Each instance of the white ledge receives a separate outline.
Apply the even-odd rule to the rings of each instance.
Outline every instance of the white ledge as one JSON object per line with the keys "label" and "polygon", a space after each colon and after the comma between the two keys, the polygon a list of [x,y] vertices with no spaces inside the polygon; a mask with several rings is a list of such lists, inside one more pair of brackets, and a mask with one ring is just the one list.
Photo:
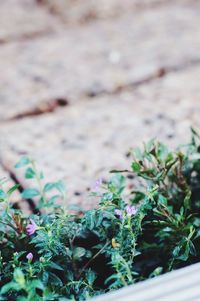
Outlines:
{"label": "white ledge", "polygon": [[200,301],[200,263],[198,263],[175,271],[173,271],[165,274],[127,287],[118,290],[113,292],[102,295],[93,299],[95,301]]}

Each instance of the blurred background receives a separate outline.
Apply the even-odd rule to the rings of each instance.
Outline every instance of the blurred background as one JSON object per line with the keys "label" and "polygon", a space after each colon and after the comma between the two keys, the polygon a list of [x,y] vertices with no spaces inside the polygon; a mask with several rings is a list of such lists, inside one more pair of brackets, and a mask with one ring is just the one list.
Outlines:
{"label": "blurred background", "polygon": [[63,179],[67,186],[69,203],[81,204],[85,209],[95,205],[97,201],[88,196],[90,190],[96,180],[101,177],[105,180],[110,177],[109,169],[124,169],[130,167],[131,159],[128,155],[130,149],[153,137],[165,142],[173,148],[179,143],[188,142],[190,135],[190,126],[200,129],[200,0],[17,0],[0,0],[0,178],[6,176],[11,182],[20,183],[24,188],[33,185],[32,181],[23,179],[23,171],[13,169],[14,164],[24,155],[32,156],[44,173],[47,181]]}

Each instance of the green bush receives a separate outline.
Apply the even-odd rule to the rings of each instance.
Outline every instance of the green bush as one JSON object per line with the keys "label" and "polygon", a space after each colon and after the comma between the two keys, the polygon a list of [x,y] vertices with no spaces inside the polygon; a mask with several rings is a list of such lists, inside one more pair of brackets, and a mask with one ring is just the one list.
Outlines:
{"label": "green bush", "polygon": [[[93,195],[100,199],[99,206],[95,209],[84,212],[72,213],[68,209],[55,205],[58,199],[66,200],[66,194],[64,186],[61,182],[41,184],[44,182],[42,173],[38,171],[33,161],[28,158],[22,158],[15,168],[24,168],[26,179],[36,179],[39,188],[25,189],[22,193],[22,199],[38,198],[38,207],[35,214],[27,217],[19,210],[13,208],[10,201],[13,193],[18,186],[13,187],[8,191],[3,190],[3,180],[1,181],[0,198],[1,205],[0,220],[0,300],[35,300],[84,300],[102,293],[117,289],[199,261],[200,257],[200,150],[198,134],[193,129],[191,143],[181,146],[174,152],[169,151],[165,145],[154,141],[145,144],[143,150],[136,149],[132,152],[133,160],[130,171],[114,172],[109,182],[103,184],[98,179]],[[130,192],[129,198],[124,192],[126,185],[126,172],[133,177],[134,190]]]}

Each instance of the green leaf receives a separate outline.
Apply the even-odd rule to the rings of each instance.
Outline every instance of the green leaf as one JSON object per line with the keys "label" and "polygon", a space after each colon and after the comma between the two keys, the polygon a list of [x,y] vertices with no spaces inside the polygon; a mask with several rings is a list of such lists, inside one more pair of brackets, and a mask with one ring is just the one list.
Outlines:
{"label": "green leaf", "polygon": [[19,184],[17,184],[15,185],[9,189],[7,193],[9,196],[12,195],[13,192],[18,189],[21,185]]}
{"label": "green leaf", "polygon": [[155,149],[155,145],[156,143],[155,138],[152,138],[152,139],[148,141],[148,142],[144,144],[145,148],[145,151],[148,153],[152,153],[152,150],[154,153]]}
{"label": "green leaf", "polygon": [[7,194],[1,189],[0,190],[0,202],[5,200],[7,198]]}
{"label": "green leaf", "polygon": [[61,181],[59,181],[55,183],[55,187],[60,193],[65,194],[66,192],[66,188],[63,182]]}
{"label": "green leaf", "polygon": [[200,136],[198,132],[192,127],[191,126],[191,130],[192,134],[200,139]]}
{"label": "green leaf", "polygon": [[190,191],[188,191],[186,196],[185,197],[183,202],[184,206],[185,211],[186,210],[190,209],[191,205],[191,200],[192,192]]}
{"label": "green leaf", "polygon": [[26,169],[25,176],[26,179],[31,179],[35,177],[35,171],[30,167]]}
{"label": "green leaf", "polygon": [[53,269],[59,270],[62,271],[64,270],[62,267],[54,262],[51,261],[48,266]]}
{"label": "green leaf", "polygon": [[59,182],[50,182],[45,184],[44,188],[44,192],[47,192],[54,189],[58,190],[60,193],[65,194],[66,191],[64,183],[61,181],[57,181]]}
{"label": "green leaf", "polygon": [[137,162],[133,162],[132,165],[132,170],[137,173],[140,172],[141,168],[141,165]]}
{"label": "green leaf", "polygon": [[133,152],[133,156],[136,160],[141,161],[143,160],[143,156],[141,151],[140,148],[136,147],[138,148],[134,148]]}
{"label": "green leaf", "polygon": [[47,192],[55,188],[55,183],[53,182],[49,182],[51,183],[46,183],[44,187],[44,192]]}
{"label": "green leaf", "polygon": [[74,253],[72,254],[74,254],[74,258],[76,259],[80,259],[82,257],[86,254],[86,250],[85,249],[81,247],[78,247],[74,249]]}
{"label": "green leaf", "polygon": [[123,190],[125,187],[125,177],[120,174],[115,174],[110,180],[108,183],[108,188],[112,193],[116,193],[120,194]]}
{"label": "green leaf", "polygon": [[23,199],[28,199],[33,197],[41,195],[40,194],[40,192],[36,189],[32,188],[28,188],[24,190],[21,195]]}
{"label": "green leaf", "polygon": [[87,227],[91,230],[93,230],[93,229],[95,226],[95,218],[96,216],[94,211],[90,210],[91,211],[86,212],[86,223]]}
{"label": "green leaf", "polygon": [[56,274],[50,272],[49,275],[50,280],[55,286],[59,286],[62,287],[63,286],[63,282],[62,281]]}
{"label": "green leaf", "polygon": [[14,271],[14,278],[17,283],[21,286],[24,286],[25,282],[25,278],[23,273],[21,269],[20,268],[16,268]]}
{"label": "green leaf", "polygon": [[149,278],[152,278],[157,276],[161,274],[163,270],[163,267],[157,267],[149,276]]}
{"label": "green leaf", "polygon": [[1,288],[0,293],[1,294],[5,294],[11,290],[17,291],[21,290],[21,286],[17,283],[13,282],[10,282],[6,284]]}
{"label": "green leaf", "polygon": [[15,168],[20,168],[25,166],[31,163],[31,160],[27,157],[22,157],[19,162],[15,165]]}
{"label": "green leaf", "polygon": [[44,289],[44,285],[43,284],[40,280],[36,279],[38,280],[33,280],[30,285],[32,288],[37,288],[43,290]]}
{"label": "green leaf", "polygon": [[159,194],[161,195],[158,195],[158,203],[161,204],[165,205],[166,207],[168,204],[167,200],[163,195]]}
{"label": "green leaf", "polygon": [[90,286],[92,286],[95,280],[96,276],[94,272],[94,270],[93,272],[90,268],[90,271],[89,269],[86,275],[87,279],[87,280]]}

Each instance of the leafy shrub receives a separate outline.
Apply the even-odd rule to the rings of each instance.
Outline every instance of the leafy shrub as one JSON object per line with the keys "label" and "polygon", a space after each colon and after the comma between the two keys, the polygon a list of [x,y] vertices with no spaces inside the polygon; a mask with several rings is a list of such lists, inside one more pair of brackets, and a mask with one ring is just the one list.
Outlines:
{"label": "leafy shrub", "polygon": [[13,187],[8,191],[0,190],[0,199],[2,206],[0,217],[0,300],[60,300],[84,300],[96,295],[122,287],[199,261],[200,257],[200,150],[198,134],[193,129],[192,142],[179,148],[174,152],[169,151],[166,146],[153,140],[146,144],[143,150],[135,149],[132,154],[133,160],[129,174],[132,174],[135,189],[131,192],[128,198],[124,196],[124,190],[126,186],[125,176],[120,172],[113,175],[108,183],[102,184],[100,180],[96,182],[96,187],[100,186],[98,190],[91,193],[100,199],[99,206],[95,209],[77,214],[71,214],[67,209],[57,206],[55,201],[61,197],[64,201],[66,197],[65,188],[61,182],[41,184],[43,176],[36,168],[35,163],[27,158],[23,158],[15,167],[20,168],[25,168],[25,177],[35,179],[39,188],[30,188],[23,191],[22,198],[38,198],[38,207],[36,213],[27,217],[19,210],[13,208],[10,202],[13,193],[18,186]]}

